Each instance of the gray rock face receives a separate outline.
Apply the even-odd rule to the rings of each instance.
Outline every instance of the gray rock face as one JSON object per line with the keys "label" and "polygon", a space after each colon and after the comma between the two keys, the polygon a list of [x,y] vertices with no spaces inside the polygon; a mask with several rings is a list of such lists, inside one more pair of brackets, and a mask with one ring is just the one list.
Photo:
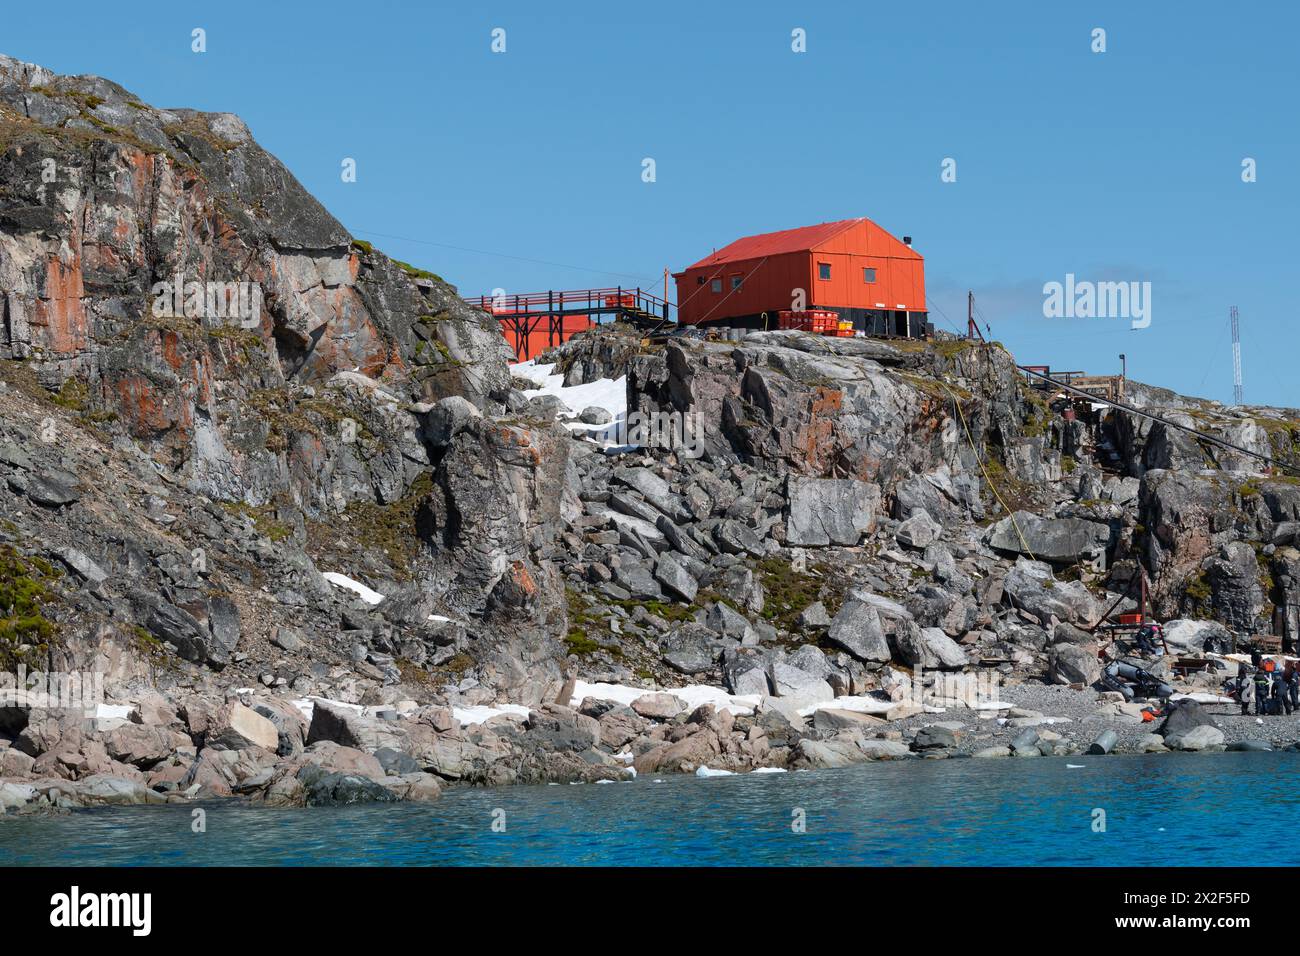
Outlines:
{"label": "gray rock face", "polygon": [[942,530],[938,523],[923,509],[919,509],[901,524],[896,533],[896,537],[899,543],[912,548],[922,550],[936,540]]}
{"label": "gray rock face", "polygon": [[[56,75],[0,58],[0,547],[0,564],[49,588],[50,664],[103,670],[110,688],[138,707],[131,719],[86,721],[0,709],[0,776],[39,780],[39,801],[72,800],[83,777],[110,799],[232,795],[281,804],[437,796],[438,777],[480,784],[624,778],[629,755],[642,770],[826,766],[909,754],[900,740],[871,740],[875,719],[834,708],[797,713],[836,694],[895,693],[906,683],[886,662],[936,671],[991,657],[1013,686],[1043,679],[1091,685],[1100,666],[1088,626],[1141,564],[1176,653],[1227,649],[1233,632],[1300,637],[1300,487],[1278,477],[1217,469],[1193,437],[1113,414],[1122,478],[1073,446],[1083,426],[1045,419],[1004,349],[955,342],[931,345],[761,332],[725,343],[682,335],[644,349],[635,330],[593,330],[553,352],[567,385],[626,374],[632,411],[699,412],[706,431],[699,459],[665,447],[605,448],[549,419],[567,409],[513,384],[498,324],[444,283],[353,240],[230,115],[152,109],[103,79]],[[180,275],[254,283],[265,293],[247,324],[154,310],[153,279]],[[685,717],[677,700],[649,694],[630,708],[599,701],[569,712],[576,680],[674,686],[685,677],[758,699],[752,718],[701,706]],[[1185,405],[1183,419],[1272,454],[1285,455],[1293,411],[1225,411],[1133,384],[1135,401],[1150,407]],[[1019,526],[976,527],[987,501],[982,454],[1018,480]],[[1088,738],[1042,730],[997,753],[1060,754]],[[506,702],[531,709],[462,725],[451,715]],[[366,712],[320,703],[310,727],[290,702],[301,697],[365,703]],[[944,756],[952,726],[922,732],[918,752]],[[1173,745],[1219,746],[1199,725],[1166,734]],[[949,673],[926,685],[938,698],[965,680]],[[1077,562],[1078,581],[1055,580],[1052,566]],[[56,160],[58,190],[41,181],[43,159]],[[382,595],[373,605],[345,585],[350,578]],[[1110,573],[1085,561],[1113,547]],[[588,407],[580,417],[590,426],[609,417]],[[32,802],[6,786],[0,802]],[[1206,690],[1209,675],[1174,683]],[[1219,465],[1252,464],[1227,453]]]}
{"label": "gray rock face", "polygon": [[675,716],[683,710],[683,706],[677,698],[669,694],[657,693],[649,693],[632,701],[630,708],[639,716],[651,719],[666,720]]}
{"label": "gray rock face", "polygon": [[1172,749],[1188,751],[1199,751],[1216,748],[1221,749],[1225,738],[1223,732],[1216,727],[1208,725],[1201,725],[1176,735],[1165,735],[1165,744]]}
{"label": "gray rock face", "polygon": [[426,406],[421,415],[422,436],[429,445],[436,448],[445,448],[472,418],[481,417],[481,411],[471,402],[462,396],[454,395],[442,399],[435,404]]}
{"label": "gray rock face", "polygon": [[864,534],[874,530],[880,503],[880,490],[876,485],[861,481],[846,479],[821,479],[790,475],[787,480],[788,516],[786,530],[786,544],[801,547],[821,547],[829,545],[852,546],[858,544]]}
{"label": "gray rock face", "polygon": [[866,601],[850,598],[841,608],[832,621],[827,633],[827,639],[850,653],[860,661],[882,663],[890,661],[889,645],[877,609]]}
{"label": "gray rock face", "polygon": [[1157,732],[1167,739],[1183,735],[1200,726],[1218,727],[1213,718],[1197,701],[1185,699],[1178,702],[1169,712]]}
{"label": "gray rock face", "polygon": [[676,597],[688,603],[694,602],[699,587],[698,582],[671,554],[665,553],[659,556],[655,565],[654,578],[663,588]]}
{"label": "gray rock face", "polygon": [[768,674],[775,697],[785,698],[790,705],[798,709],[829,700],[835,695],[826,681],[814,674],[809,673],[789,664],[776,661],[769,665]]}
{"label": "gray rock face", "polygon": [[1008,572],[1003,585],[1006,598],[1013,607],[1022,609],[1037,617],[1046,627],[1054,616],[1061,620],[1086,625],[1091,624],[1101,612],[1096,600],[1082,583],[1077,581],[1063,582],[1055,580],[1048,565],[1022,559]]}
{"label": "gray rock face", "polygon": [[330,773],[310,764],[299,771],[298,778],[306,790],[306,804],[312,807],[394,802],[399,799],[395,793],[369,778],[355,774],[336,772]]}
{"label": "gray rock face", "polygon": [[1095,646],[1082,646],[1070,644],[1058,644],[1051,647],[1049,655],[1049,675],[1054,682],[1062,684],[1079,684],[1090,686],[1099,679],[1101,671],[1100,663]]}
{"label": "gray rock face", "polygon": [[692,675],[706,673],[717,669],[720,646],[715,633],[707,627],[692,622],[678,627],[663,640],[665,650],[664,659],[677,672]]}
{"label": "gray rock face", "polygon": [[1231,651],[1233,643],[1231,632],[1222,624],[1216,621],[1178,619],[1166,622],[1163,628],[1164,641],[1173,653],[1197,653],[1207,651],[1218,653],[1227,653]]}
{"label": "gray rock face", "polygon": [[994,524],[989,531],[987,540],[990,547],[1056,563],[1072,563],[1080,559],[1104,554],[1111,535],[1110,528],[1104,524],[1079,518],[1043,518],[1026,511],[1021,511]]}
{"label": "gray rock face", "polygon": [[912,749],[919,751],[942,749],[951,749],[957,746],[957,736],[951,729],[935,725],[922,728],[917,732],[912,745]]}
{"label": "gray rock face", "polygon": [[926,669],[956,669],[964,667],[969,663],[966,652],[940,628],[932,627],[923,628],[907,621],[896,630],[895,639],[900,657],[908,664],[921,666]]}

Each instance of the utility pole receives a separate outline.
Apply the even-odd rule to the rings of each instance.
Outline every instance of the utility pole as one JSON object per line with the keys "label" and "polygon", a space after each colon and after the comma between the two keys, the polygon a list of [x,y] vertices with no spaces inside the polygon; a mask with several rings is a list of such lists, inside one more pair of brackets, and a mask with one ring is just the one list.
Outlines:
{"label": "utility pole", "polygon": [[1230,307],[1230,319],[1233,349],[1234,395],[1234,405],[1239,406],[1243,405],[1243,383],[1240,340],[1238,308],[1234,305]]}

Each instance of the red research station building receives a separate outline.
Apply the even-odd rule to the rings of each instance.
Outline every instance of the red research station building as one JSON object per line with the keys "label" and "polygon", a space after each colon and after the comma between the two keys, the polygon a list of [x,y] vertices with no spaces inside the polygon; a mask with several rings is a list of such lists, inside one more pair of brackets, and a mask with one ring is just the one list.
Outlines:
{"label": "red research station building", "polygon": [[[867,218],[857,218],[740,238],[675,275],[679,323],[777,328],[780,311],[833,310],[866,334],[923,337],[931,333],[924,293],[924,258],[910,247],[910,239],[899,240]],[[796,299],[798,289],[804,292],[802,303]]]}

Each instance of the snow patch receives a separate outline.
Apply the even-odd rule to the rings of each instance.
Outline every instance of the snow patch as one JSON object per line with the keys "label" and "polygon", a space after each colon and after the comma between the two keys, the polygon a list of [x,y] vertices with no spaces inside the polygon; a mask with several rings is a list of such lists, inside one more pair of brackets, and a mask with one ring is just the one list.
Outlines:
{"label": "snow patch", "polygon": [[[623,429],[627,414],[627,388],[626,375],[615,379],[602,378],[592,382],[573,386],[564,386],[564,375],[552,374],[555,364],[529,360],[512,366],[511,374],[534,383],[538,387],[524,390],[525,397],[530,398],[547,395],[558,397],[573,413],[574,419],[561,422],[571,431],[583,431],[598,444],[613,448],[619,432]],[[610,414],[612,421],[604,426],[593,426],[577,420],[576,416],[589,407],[600,407]]]}
{"label": "snow patch", "polygon": [[679,688],[670,688],[658,691],[618,684],[577,681],[568,706],[577,708],[582,700],[589,697],[599,700],[606,700],[628,706],[639,697],[653,693],[663,693],[676,697],[686,710],[692,710],[707,702],[719,710],[727,710],[735,716],[747,716],[752,714],[760,701],[760,695],[733,695],[721,688],[705,685],[690,685]]}
{"label": "snow patch", "polygon": [[500,704],[492,706],[483,705],[466,707],[453,707],[452,712],[454,717],[465,727],[483,723],[492,718],[504,715],[527,718],[530,708],[521,705],[511,704]]}
{"label": "snow patch", "polygon": [[368,604],[377,605],[383,601],[385,597],[363,584],[338,572],[324,572],[323,577],[331,584],[337,587],[352,591]]}

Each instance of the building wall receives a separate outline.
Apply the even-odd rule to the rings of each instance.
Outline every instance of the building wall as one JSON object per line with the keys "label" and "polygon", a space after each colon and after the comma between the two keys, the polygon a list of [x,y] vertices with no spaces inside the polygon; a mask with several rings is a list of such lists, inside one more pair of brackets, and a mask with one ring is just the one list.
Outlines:
{"label": "building wall", "polygon": [[[814,283],[813,304],[820,306],[859,309],[884,309],[926,312],[924,285],[924,263],[922,258],[899,240],[871,222],[863,222],[823,243],[811,253],[813,276],[819,275],[818,264],[831,264],[831,280],[816,279]],[[876,269],[876,280],[873,284],[864,281],[864,268]]]}
{"label": "building wall", "polygon": [[[811,296],[811,277],[808,252],[796,252],[696,269],[689,269],[676,277],[680,321],[685,324],[693,324],[792,308],[793,289],[804,289],[806,296]],[[713,292],[711,281],[715,277],[721,280],[721,292]],[[740,290],[732,290],[732,277],[739,277],[743,280]]]}
{"label": "building wall", "polygon": [[[793,309],[793,289],[805,289],[805,308],[817,307],[860,310],[897,310],[926,313],[923,258],[874,223],[863,222],[823,243],[816,249],[687,270],[676,277],[680,321],[688,325]],[[819,279],[819,263],[831,264],[831,279]],[[864,279],[864,268],[876,269],[876,282],[867,284]],[[745,276],[740,291],[731,291],[731,277]],[[710,281],[715,276],[723,281],[721,292],[713,293]]]}
{"label": "building wall", "polygon": [[538,323],[538,327],[526,336],[527,342],[520,341],[526,337],[517,335],[511,326],[504,322],[499,323],[504,337],[514,353],[515,357],[510,364],[539,356],[544,350],[552,345],[557,345],[571,338],[579,332],[591,328],[593,324],[587,316],[563,316],[561,322],[561,329],[557,335],[551,335],[549,322],[544,318]]}

